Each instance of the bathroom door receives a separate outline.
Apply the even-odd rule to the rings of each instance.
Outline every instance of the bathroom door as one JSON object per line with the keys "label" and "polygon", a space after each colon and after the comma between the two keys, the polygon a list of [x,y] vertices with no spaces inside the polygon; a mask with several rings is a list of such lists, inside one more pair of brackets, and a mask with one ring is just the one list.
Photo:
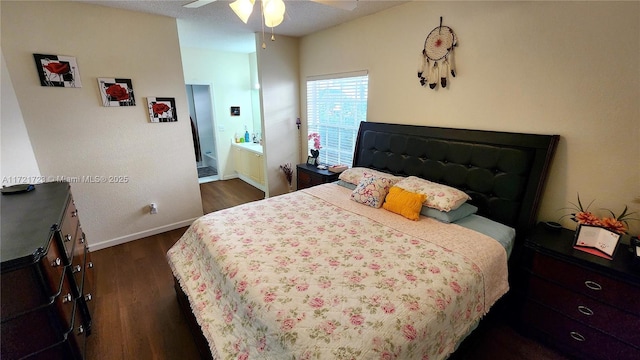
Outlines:
{"label": "bathroom door", "polygon": [[201,182],[206,181],[217,180],[218,170],[218,166],[216,144],[216,138],[213,113],[212,98],[209,85],[187,85],[186,87],[189,106],[189,111],[192,123],[191,123],[194,140],[194,151],[196,156],[198,172],[198,176]]}

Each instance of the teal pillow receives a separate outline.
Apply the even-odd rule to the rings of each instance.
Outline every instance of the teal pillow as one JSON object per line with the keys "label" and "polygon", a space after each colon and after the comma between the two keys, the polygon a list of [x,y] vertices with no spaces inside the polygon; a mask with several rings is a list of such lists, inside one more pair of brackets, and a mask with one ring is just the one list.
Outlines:
{"label": "teal pillow", "polygon": [[451,223],[476,213],[478,209],[477,207],[467,203],[464,203],[457,208],[453,210],[446,212],[425,206],[423,206],[420,213],[425,216],[433,218],[440,221],[444,223]]}
{"label": "teal pillow", "polygon": [[342,180],[338,180],[336,183],[336,184],[344,187],[348,189],[353,190],[358,186],[354,184],[352,184]]}

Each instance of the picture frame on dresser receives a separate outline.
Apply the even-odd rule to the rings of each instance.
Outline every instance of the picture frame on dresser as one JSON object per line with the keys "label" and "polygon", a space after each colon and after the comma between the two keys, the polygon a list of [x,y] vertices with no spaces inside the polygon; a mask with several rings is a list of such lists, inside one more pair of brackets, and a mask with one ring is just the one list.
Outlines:
{"label": "picture frame on dresser", "polygon": [[308,155],[306,164],[314,166],[317,166],[317,158],[310,156],[309,157]]}
{"label": "picture frame on dresser", "polygon": [[581,224],[576,230],[574,248],[585,252],[611,260],[616,252],[621,235],[615,232],[600,226]]}

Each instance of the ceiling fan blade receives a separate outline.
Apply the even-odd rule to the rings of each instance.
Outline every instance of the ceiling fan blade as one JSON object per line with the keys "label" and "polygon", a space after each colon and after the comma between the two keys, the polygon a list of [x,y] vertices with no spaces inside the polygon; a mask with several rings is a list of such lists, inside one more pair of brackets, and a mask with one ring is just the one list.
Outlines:
{"label": "ceiling fan blade", "polygon": [[357,4],[358,0],[309,0],[311,1],[330,6],[350,11],[354,10],[357,6]]}
{"label": "ceiling fan blade", "polygon": [[198,8],[213,2],[218,1],[216,0],[197,0],[183,5],[183,7],[188,8]]}

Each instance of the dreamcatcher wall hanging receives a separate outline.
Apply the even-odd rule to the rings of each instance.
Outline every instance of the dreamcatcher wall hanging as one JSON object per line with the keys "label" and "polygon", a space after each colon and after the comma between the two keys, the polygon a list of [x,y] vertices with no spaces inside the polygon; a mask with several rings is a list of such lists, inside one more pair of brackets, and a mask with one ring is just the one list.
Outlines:
{"label": "dreamcatcher wall hanging", "polygon": [[453,59],[454,49],[457,45],[457,37],[450,27],[442,25],[442,17],[440,17],[440,25],[432,30],[425,39],[424,46],[420,58],[420,63],[417,74],[421,85],[424,86],[428,85],[430,89],[436,89],[438,82],[444,89],[447,85],[447,80],[449,72],[453,78],[456,74]]}

